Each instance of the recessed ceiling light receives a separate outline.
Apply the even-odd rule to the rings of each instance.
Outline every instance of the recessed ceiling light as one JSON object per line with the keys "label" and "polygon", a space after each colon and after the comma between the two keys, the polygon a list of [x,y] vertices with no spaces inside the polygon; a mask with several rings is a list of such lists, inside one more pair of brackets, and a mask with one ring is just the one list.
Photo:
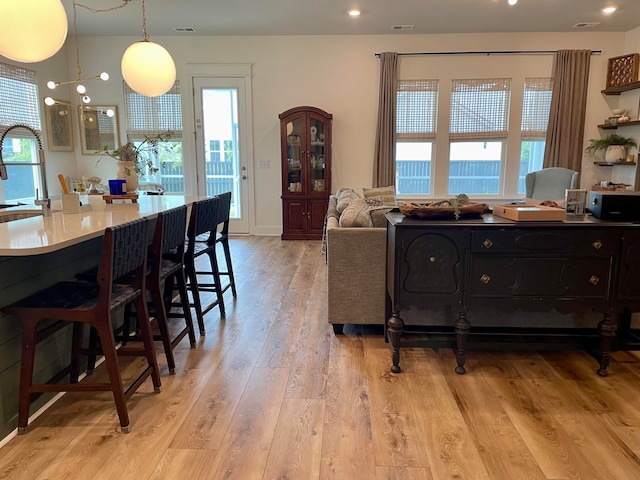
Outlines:
{"label": "recessed ceiling light", "polygon": [[512,6],[517,4],[518,0],[508,0],[508,4]]}
{"label": "recessed ceiling light", "polygon": [[348,13],[350,16],[355,17],[359,16],[361,12],[360,11],[356,9],[351,9],[353,10],[349,10]]}
{"label": "recessed ceiling light", "polygon": [[610,14],[616,11],[617,9],[616,7],[612,6],[608,7],[606,7],[602,9],[602,12],[606,14]]}

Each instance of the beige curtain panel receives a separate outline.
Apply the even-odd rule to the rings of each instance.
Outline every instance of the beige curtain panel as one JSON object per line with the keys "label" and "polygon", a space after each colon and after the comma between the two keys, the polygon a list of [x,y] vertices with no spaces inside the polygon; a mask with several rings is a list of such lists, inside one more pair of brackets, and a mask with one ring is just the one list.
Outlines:
{"label": "beige curtain panel", "polygon": [[582,163],[582,155],[588,81],[591,50],[560,50],[554,54],[553,79],[553,89],[543,165],[545,167],[564,167],[580,172]]}
{"label": "beige curtain panel", "polygon": [[380,73],[378,115],[375,146],[372,185],[374,187],[395,185],[395,148],[396,126],[396,93],[398,72],[397,70],[398,56],[397,52],[385,52],[380,54]]}

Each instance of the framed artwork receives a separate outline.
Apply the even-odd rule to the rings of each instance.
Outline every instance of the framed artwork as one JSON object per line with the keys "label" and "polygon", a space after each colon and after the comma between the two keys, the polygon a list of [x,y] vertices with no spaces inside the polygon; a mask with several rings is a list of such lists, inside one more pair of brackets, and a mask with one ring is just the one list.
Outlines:
{"label": "framed artwork", "polygon": [[47,133],[47,142],[49,151],[65,151],[70,152],[74,150],[73,136],[72,131],[71,108],[71,104],[65,101],[55,100],[55,104],[50,106],[45,104],[45,117]]}
{"label": "framed artwork", "polygon": [[79,107],[79,117],[80,135],[82,154],[87,155],[100,155],[105,146],[111,151],[119,147],[118,120],[117,106],[102,106],[84,105]]}

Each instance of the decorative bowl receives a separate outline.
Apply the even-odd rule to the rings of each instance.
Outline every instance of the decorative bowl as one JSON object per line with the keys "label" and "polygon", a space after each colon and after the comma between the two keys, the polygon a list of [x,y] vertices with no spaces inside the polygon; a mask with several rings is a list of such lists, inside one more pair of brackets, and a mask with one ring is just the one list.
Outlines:
{"label": "decorative bowl", "polygon": [[612,113],[617,116],[620,116],[624,114],[626,110],[624,109],[611,109]]}
{"label": "decorative bowl", "polygon": [[[410,202],[406,204],[398,206],[401,213],[406,216],[424,219],[455,218],[455,209],[452,207],[435,207],[424,204]],[[460,217],[471,216],[479,216],[488,211],[488,205],[484,203],[471,203],[459,206],[459,213]]]}

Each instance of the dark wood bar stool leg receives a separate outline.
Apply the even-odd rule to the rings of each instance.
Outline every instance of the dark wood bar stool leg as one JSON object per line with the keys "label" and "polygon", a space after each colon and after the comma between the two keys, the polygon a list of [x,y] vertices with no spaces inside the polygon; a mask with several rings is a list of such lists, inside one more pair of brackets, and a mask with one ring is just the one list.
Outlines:
{"label": "dark wood bar stool leg", "polygon": [[109,377],[111,388],[119,419],[122,433],[130,433],[130,422],[127,409],[124,389],[121,378],[121,372],[119,362],[117,358],[115,341],[112,328],[108,325],[100,324],[95,326],[97,335],[100,341]]}
{"label": "dark wood bar stool leg", "polygon": [[31,321],[28,319],[23,319],[23,331],[21,361],[20,372],[20,381],[18,413],[18,434],[24,434],[27,429],[31,400],[33,371],[35,358],[36,330],[38,321]]}
{"label": "dark wood bar stool leg", "polygon": [[237,294],[229,243],[229,228],[232,194],[230,191],[217,195],[219,200],[218,209],[218,214],[217,218],[219,230],[216,236],[216,243],[222,245],[223,249],[226,267],[226,271],[219,271],[219,276],[227,276],[229,280],[229,284],[222,288],[222,294],[230,287],[233,297],[236,298]]}
{"label": "dark wood bar stool leg", "polygon": [[[222,284],[220,276],[220,272],[217,257],[215,246],[207,252],[209,258],[211,269],[211,273],[213,285],[213,289],[215,292],[218,306],[221,318],[226,318],[226,313],[223,294]],[[200,273],[206,273],[205,271]]]}

